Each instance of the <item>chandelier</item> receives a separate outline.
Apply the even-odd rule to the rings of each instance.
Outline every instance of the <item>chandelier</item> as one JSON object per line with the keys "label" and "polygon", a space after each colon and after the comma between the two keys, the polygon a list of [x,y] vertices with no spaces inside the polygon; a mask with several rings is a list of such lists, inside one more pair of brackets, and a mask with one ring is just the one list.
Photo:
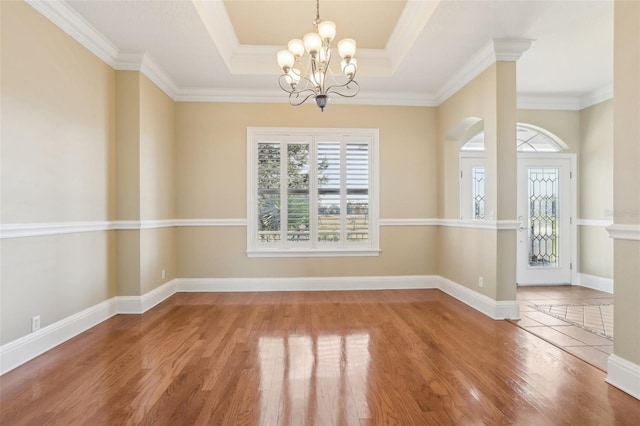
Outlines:
{"label": "chandelier", "polygon": [[[334,94],[344,97],[355,97],[361,89],[355,80],[357,61],[354,57],[356,49],[356,42],[352,39],[343,39],[338,44],[338,52],[342,59],[340,66],[342,73],[336,74],[330,69],[331,55],[331,44],[336,34],[336,26],[334,22],[321,20],[319,14],[319,0],[316,0],[316,19],[312,22],[316,31],[307,34],[301,39],[292,39],[288,44],[288,50],[282,50],[277,53],[278,64],[284,72],[279,78],[279,84],[282,89],[289,94],[289,103],[297,107],[311,98],[315,99],[317,105],[323,112],[329,99],[329,94]],[[306,66],[306,72],[302,74],[301,69],[306,58],[305,51],[308,55]]]}

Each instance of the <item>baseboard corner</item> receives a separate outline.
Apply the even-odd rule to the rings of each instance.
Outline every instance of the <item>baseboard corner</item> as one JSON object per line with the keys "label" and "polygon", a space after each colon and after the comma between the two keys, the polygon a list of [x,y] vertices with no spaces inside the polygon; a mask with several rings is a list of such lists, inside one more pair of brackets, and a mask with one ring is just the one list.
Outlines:
{"label": "baseboard corner", "polygon": [[440,276],[439,285],[440,290],[489,317],[496,320],[514,319],[519,319],[519,304],[515,301],[497,301],[487,296],[481,294],[447,278]]}
{"label": "baseboard corner", "polygon": [[605,381],[611,385],[640,400],[640,366],[614,354],[613,354],[608,357],[607,368],[608,374]]}

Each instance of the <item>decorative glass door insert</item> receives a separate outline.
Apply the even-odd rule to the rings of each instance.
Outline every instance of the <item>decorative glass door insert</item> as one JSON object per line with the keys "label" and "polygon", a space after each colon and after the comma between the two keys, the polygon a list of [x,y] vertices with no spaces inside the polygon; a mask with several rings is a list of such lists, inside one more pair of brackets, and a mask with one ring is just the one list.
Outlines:
{"label": "decorative glass door insert", "polygon": [[528,221],[529,245],[529,267],[557,267],[559,263],[559,241],[558,237],[559,229],[559,184],[560,174],[558,168],[539,167],[541,168],[528,168],[528,187],[529,209]]}

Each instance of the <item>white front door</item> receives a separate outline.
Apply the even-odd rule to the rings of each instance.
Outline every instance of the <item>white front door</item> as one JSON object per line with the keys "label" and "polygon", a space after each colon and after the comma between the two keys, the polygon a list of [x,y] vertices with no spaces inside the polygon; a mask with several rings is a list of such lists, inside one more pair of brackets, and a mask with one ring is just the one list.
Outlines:
{"label": "white front door", "polygon": [[572,246],[571,225],[572,207],[571,158],[551,158],[547,156],[543,158],[536,154],[526,155],[520,154],[518,160],[518,219],[520,226],[518,233],[517,260],[517,281],[518,285],[551,284],[571,284],[571,279]]}

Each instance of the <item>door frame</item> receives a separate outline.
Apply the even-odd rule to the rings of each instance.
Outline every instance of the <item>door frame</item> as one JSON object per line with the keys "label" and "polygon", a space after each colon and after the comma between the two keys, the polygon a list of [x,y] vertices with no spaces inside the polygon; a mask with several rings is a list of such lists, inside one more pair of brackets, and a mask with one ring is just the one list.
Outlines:
{"label": "door frame", "polygon": [[[577,154],[573,153],[564,153],[560,152],[552,153],[541,153],[517,152],[517,162],[521,159],[533,159],[537,160],[552,159],[562,159],[569,160],[570,168],[569,172],[570,180],[570,189],[571,193],[569,201],[570,214],[569,219],[570,235],[569,239],[570,243],[570,285],[577,285],[578,281],[578,272],[579,268],[577,255],[578,251],[577,218],[577,184],[578,180],[577,159]],[[516,259],[516,272],[519,267],[518,259]],[[517,284],[523,287],[533,284]],[[534,284],[536,285],[545,285],[545,283]],[[550,283],[548,285],[555,285]]]}

